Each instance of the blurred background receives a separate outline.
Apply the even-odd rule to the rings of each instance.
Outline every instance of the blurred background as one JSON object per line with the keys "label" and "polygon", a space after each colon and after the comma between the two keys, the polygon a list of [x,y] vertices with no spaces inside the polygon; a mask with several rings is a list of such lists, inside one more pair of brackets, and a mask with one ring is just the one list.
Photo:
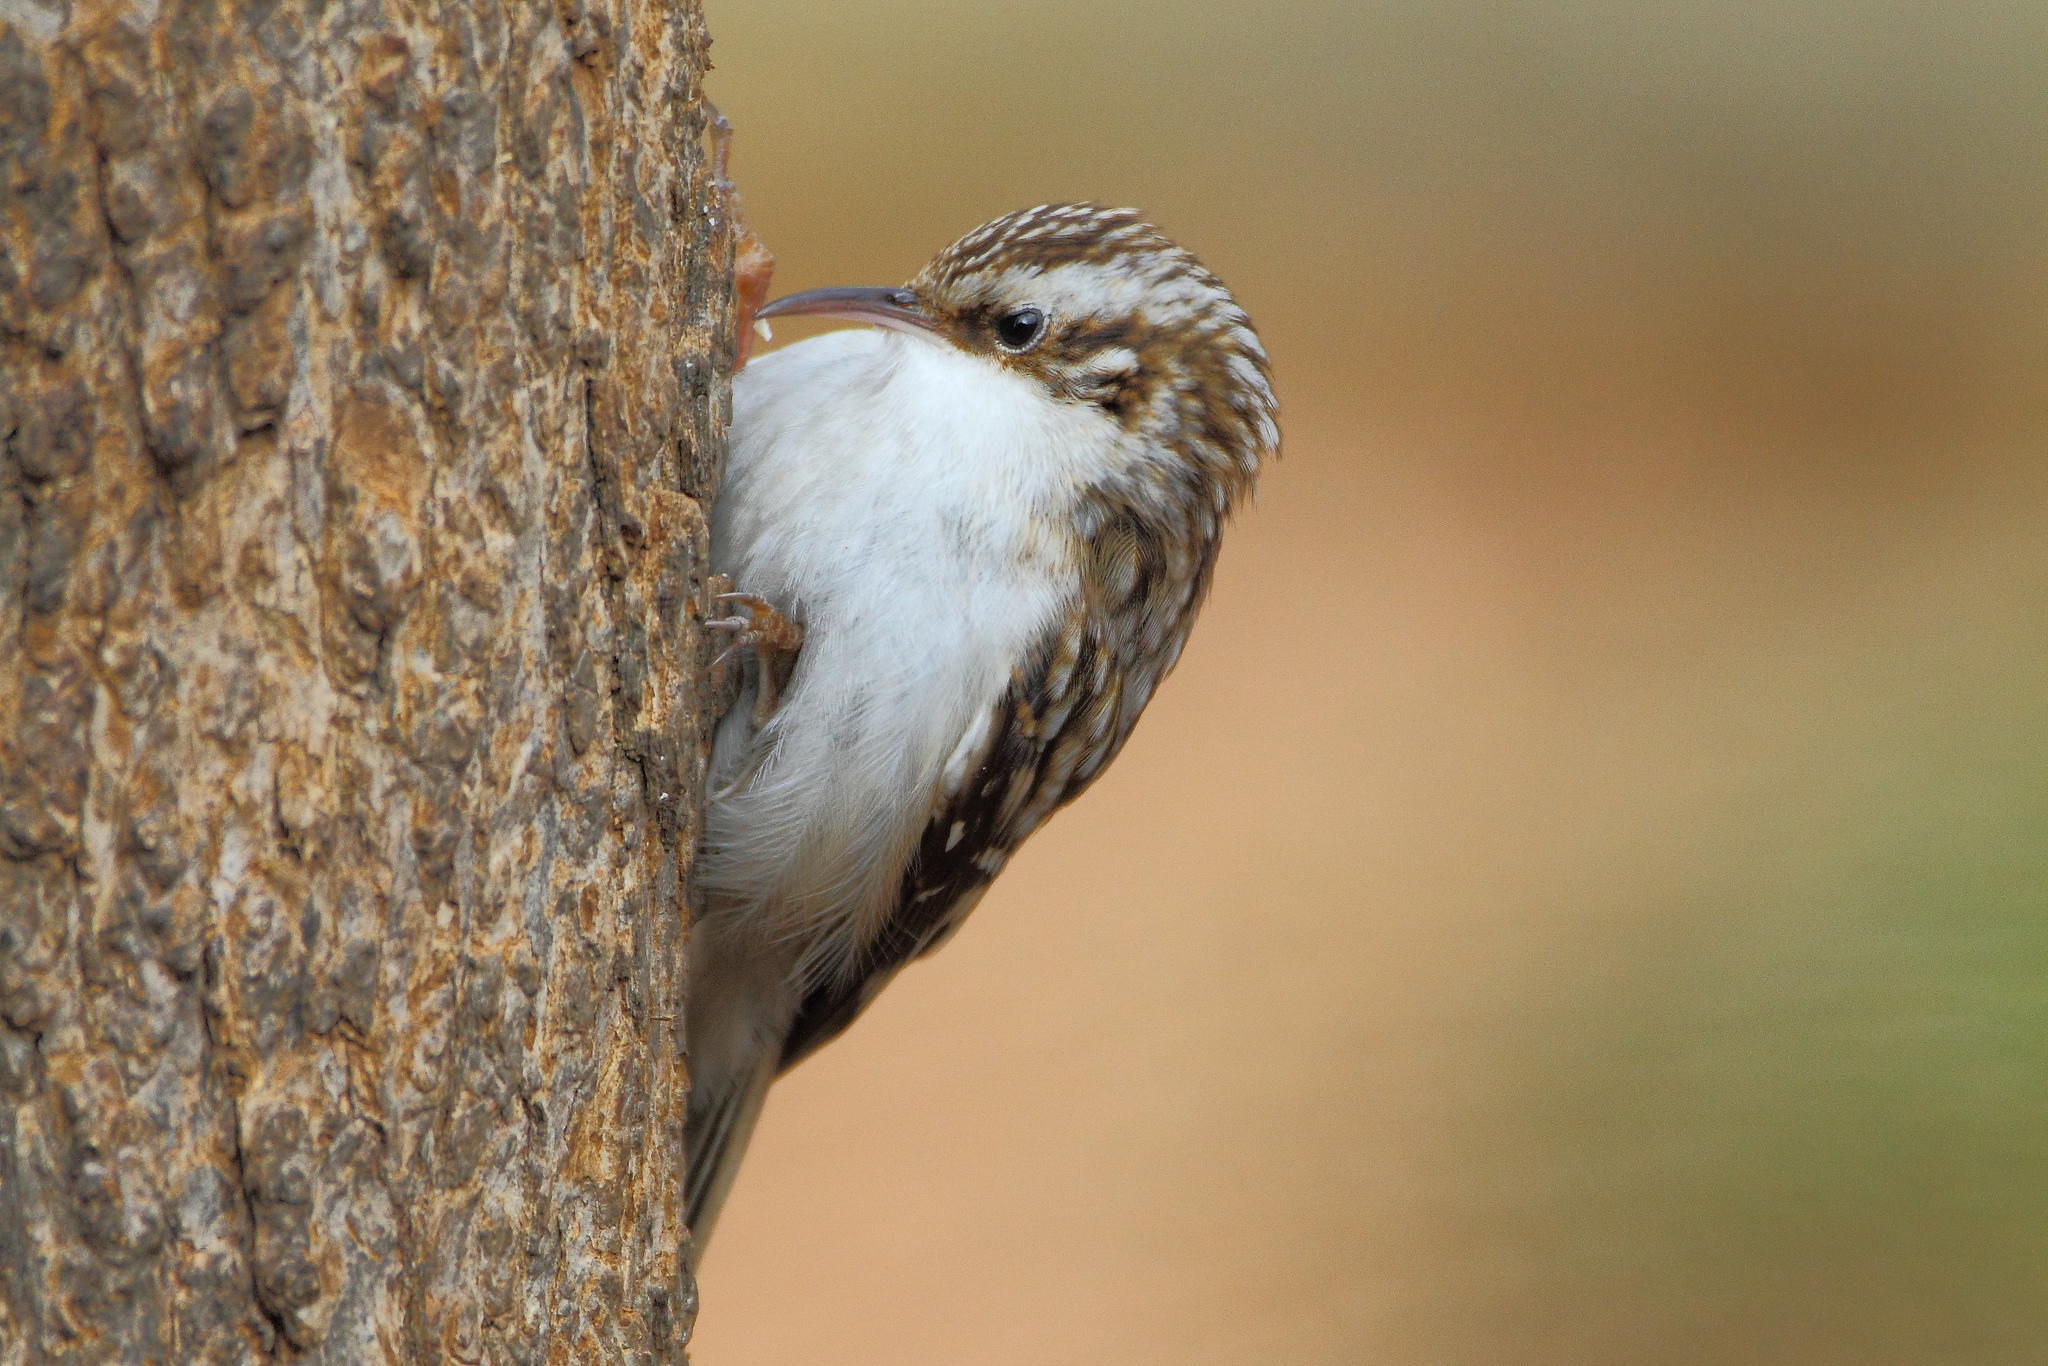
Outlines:
{"label": "blurred background", "polygon": [[1139,206],[1233,285],[1274,354],[1287,446],[1226,543],[1214,596],[1182,664],[1110,774],[1028,846],[947,951],[905,973],[854,1031],[778,1085],[702,1273],[701,1366],[1034,1363],[2038,1363],[2048,1328],[2048,5],[2020,2],[1639,5],[1616,0],[1302,4],[709,0],[717,99],[738,128],[733,171],[787,290],[903,280],[966,228],[1016,206],[1079,197]]}

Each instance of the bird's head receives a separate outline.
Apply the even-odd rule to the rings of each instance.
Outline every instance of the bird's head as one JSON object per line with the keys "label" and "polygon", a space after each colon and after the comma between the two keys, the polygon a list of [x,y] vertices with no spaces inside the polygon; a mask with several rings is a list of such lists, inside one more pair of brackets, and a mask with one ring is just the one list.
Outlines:
{"label": "bird's head", "polygon": [[1205,487],[1219,514],[1248,491],[1261,463],[1277,452],[1278,426],[1268,358],[1246,315],[1215,275],[1131,211],[1088,204],[1060,204],[1021,210],[982,225],[940,252],[907,286],[833,287],[790,295],[761,309],[758,316],[826,315],[879,324],[947,343],[1037,382],[1054,402],[1090,406],[1107,418],[1107,432],[1141,445],[1154,455],[1149,475]]}

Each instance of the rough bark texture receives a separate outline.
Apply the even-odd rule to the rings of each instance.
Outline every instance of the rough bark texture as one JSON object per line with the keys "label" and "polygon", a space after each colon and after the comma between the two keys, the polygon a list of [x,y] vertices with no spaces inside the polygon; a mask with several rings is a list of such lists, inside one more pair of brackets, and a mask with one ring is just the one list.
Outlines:
{"label": "rough bark texture", "polygon": [[680,1246],[681,948],[704,753],[703,504],[721,462],[733,346],[730,226],[702,144],[706,37],[694,2],[581,0],[514,6],[409,0],[170,0],[163,4],[0,0],[0,1156],[0,1363],[314,1358],[339,1362],[679,1361],[695,1301]]}

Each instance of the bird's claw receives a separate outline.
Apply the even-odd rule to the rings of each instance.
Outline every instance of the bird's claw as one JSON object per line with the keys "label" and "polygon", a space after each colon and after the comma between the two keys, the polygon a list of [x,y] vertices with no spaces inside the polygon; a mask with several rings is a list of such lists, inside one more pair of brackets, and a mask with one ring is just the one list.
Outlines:
{"label": "bird's claw", "polygon": [[791,675],[804,638],[803,629],[759,595],[741,592],[713,593],[713,601],[735,604],[747,614],[704,620],[705,629],[732,632],[731,644],[712,662],[714,671],[740,650],[752,650],[759,666],[759,684],[752,717],[758,727],[773,715]]}
{"label": "bird's claw", "polygon": [[713,176],[721,188],[729,188],[731,183],[727,177],[727,169],[734,126],[711,101],[705,100],[703,106],[707,114],[707,122],[712,143]]}
{"label": "bird's claw", "polygon": [[779,650],[792,652],[800,649],[803,639],[803,629],[786,617],[764,598],[750,593],[729,591],[715,594],[713,601],[734,603],[749,614],[706,621],[707,628],[736,631],[740,637],[735,643],[753,647],[765,644]]}

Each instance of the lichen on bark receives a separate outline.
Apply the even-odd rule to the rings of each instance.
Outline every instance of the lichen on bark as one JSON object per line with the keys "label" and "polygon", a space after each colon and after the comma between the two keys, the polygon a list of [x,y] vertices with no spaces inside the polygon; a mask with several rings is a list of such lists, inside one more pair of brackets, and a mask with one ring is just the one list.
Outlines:
{"label": "lichen on bark", "polygon": [[697,4],[591,0],[513,6],[296,0],[0,2],[0,1209],[0,1361],[680,1361],[694,1307],[679,1222],[682,944],[704,764],[706,505],[721,466],[734,342],[731,223],[703,141],[706,37]]}

